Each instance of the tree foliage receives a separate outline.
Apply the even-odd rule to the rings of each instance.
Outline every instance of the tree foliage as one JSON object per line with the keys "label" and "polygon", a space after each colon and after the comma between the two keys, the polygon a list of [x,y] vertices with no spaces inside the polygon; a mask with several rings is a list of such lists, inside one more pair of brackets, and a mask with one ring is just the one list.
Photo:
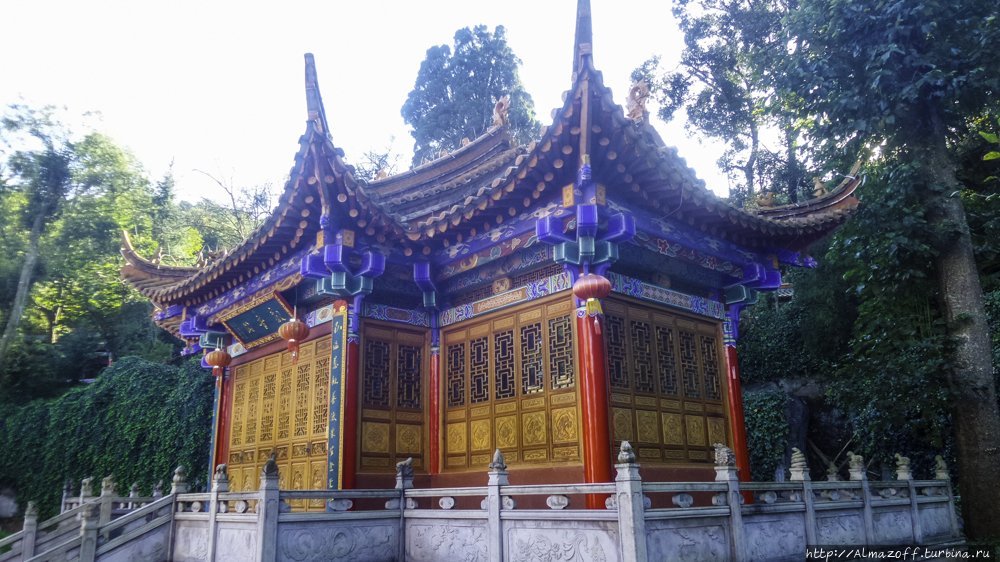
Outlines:
{"label": "tree foliage", "polygon": [[[992,303],[996,250],[995,170],[986,173],[982,157],[995,148],[988,147],[1000,78],[1000,22],[996,5],[976,1],[862,2],[819,0],[756,3],[707,1],[679,3],[678,14],[687,37],[681,67],[662,84],[666,114],[685,107],[696,125],[713,135],[736,135],[750,123],[790,123],[798,129],[783,137],[800,147],[799,162],[840,162],[868,153],[867,182],[859,191],[863,206],[831,243],[822,272],[796,276],[796,301],[810,295],[812,302],[750,312],[743,347],[747,377],[804,376],[819,369],[830,382],[829,397],[845,411],[854,429],[854,447],[880,458],[905,449],[916,457],[955,444],[968,531],[973,536],[1000,535],[997,520],[989,515],[999,498],[987,483],[997,480],[997,463],[981,453],[1000,448],[1000,433],[990,339],[981,281],[987,285],[987,303]],[[762,175],[763,188],[778,192],[789,185],[776,176]]]}
{"label": "tree foliage", "polygon": [[659,116],[668,122],[684,114],[687,129],[725,142],[727,147],[718,164],[733,182],[730,198],[739,205],[750,201],[762,191],[768,190],[781,195],[781,199],[794,202],[813,188],[806,175],[808,162],[802,160],[801,132],[806,123],[797,119],[791,109],[797,102],[796,98],[778,95],[775,63],[787,48],[782,22],[789,9],[788,3],[781,0],[754,2],[742,0],[683,0],[674,3],[673,13],[684,36],[684,48],[677,68],[662,72],[659,57],[648,60],[632,73],[633,80],[646,79],[660,105]]}
{"label": "tree foliage", "polygon": [[75,389],[56,399],[33,401],[24,405],[0,404],[0,446],[6,453],[0,457],[0,485],[13,487],[21,499],[38,501],[43,517],[57,513],[60,494],[66,479],[72,479],[77,485],[82,477],[93,476],[96,481],[113,473],[118,483],[118,492],[125,495],[132,483],[138,483],[142,493],[148,494],[155,483],[161,480],[168,486],[173,469],[180,464],[185,466],[195,490],[206,483],[213,389],[212,378],[192,360],[179,367],[154,363],[136,358],[125,358],[111,367],[93,384]]}
{"label": "tree foliage", "polygon": [[539,125],[535,118],[532,99],[522,86],[517,71],[521,62],[508,45],[504,26],[498,26],[492,31],[482,24],[471,28],[462,28],[455,33],[453,46],[441,45],[431,47],[422,63],[414,86],[401,110],[405,122],[413,127],[414,147],[414,165],[435,157],[442,151],[449,151],[459,148],[464,138],[472,140],[486,132],[491,125],[494,105],[504,95],[510,95],[509,121],[515,138],[522,142],[530,139],[538,132]]}

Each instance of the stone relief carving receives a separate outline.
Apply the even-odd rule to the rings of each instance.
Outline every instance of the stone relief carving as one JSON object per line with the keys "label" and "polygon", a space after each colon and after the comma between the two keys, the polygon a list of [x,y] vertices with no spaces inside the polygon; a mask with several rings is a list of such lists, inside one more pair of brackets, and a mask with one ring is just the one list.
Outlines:
{"label": "stone relief carving", "polygon": [[566,532],[556,533],[566,538],[561,539],[553,537],[553,531],[546,529],[537,531],[524,539],[516,539],[513,550],[513,560],[529,560],[541,562],[576,561],[606,562],[608,558],[598,536],[582,531],[576,531],[570,538]]}
{"label": "stone relief carving", "polygon": [[482,527],[463,527],[439,525],[434,526],[422,525],[415,525],[407,528],[407,560],[415,562],[449,560],[468,562],[478,562],[487,560],[487,539],[486,530]]}
{"label": "stone relief carving", "polygon": [[379,526],[362,526],[336,527],[333,531],[328,527],[297,529],[279,536],[279,558],[289,559],[298,562],[322,562],[342,560],[349,560],[353,562],[364,562],[394,559],[396,555],[396,528],[386,525]]}
{"label": "stone relief carving", "polygon": [[751,560],[763,560],[772,559],[780,556],[801,555],[805,547],[805,543],[801,525],[796,525],[786,519],[775,521],[768,521],[747,526],[748,535],[747,550]]}
{"label": "stone relief carving", "polygon": [[248,560],[253,558],[255,543],[255,531],[245,529],[221,528],[218,532],[218,537],[216,551],[217,553],[216,560],[220,562],[229,561],[235,562]]}
{"label": "stone relief carving", "polygon": [[177,536],[175,540],[175,559],[181,562],[200,560],[204,560],[208,558],[208,537],[206,528],[198,528],[185,525],[179,525],[177,531]]}

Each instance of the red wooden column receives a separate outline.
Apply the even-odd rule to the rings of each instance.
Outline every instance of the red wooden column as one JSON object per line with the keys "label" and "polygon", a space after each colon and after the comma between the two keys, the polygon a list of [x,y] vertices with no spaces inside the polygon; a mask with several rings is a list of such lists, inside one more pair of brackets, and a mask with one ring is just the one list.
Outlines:
{"label": "red wooden column", "polygon": [[209,468],[213,475],[215,466],[227,463],[229,435],[231,421],[232,381],[232,372],[223,372],[225,373],[216,377],[216,397],[218,401],[216,405],[214,434],[214,446],[212,457],[212,464]]}
{"label": "red wooden column", "polygon": [[[740,480],[745,481],[751,481],[750,466],[739,367],[736,345],[738,334],[738,325],[741,306],[735,305],[729,307],[723,329],[727,364],[727,385],[728,407],[733,439],[733,447]],[[752,501],[752,494],[748,501]]]}
{"label": "red wooden column", "polygon": [[[610,282],[602,276],[593,274],[583,274],[574,284],[573,293],[584,302],[576,311],[577,323],[579,378],[583,441],[584,482],[589,483],[605,483],[613,481],[612,452],[609,419],[610,408],[603,331],[603,316],[599,299],[607,296],[610,292]],[[604,495],[588,495],[586,500],[588,509],[604,509]]]}

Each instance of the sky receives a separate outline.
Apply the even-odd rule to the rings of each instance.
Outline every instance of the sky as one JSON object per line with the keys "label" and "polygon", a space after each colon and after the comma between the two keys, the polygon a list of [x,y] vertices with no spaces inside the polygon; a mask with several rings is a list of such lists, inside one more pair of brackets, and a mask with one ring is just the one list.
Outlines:
{"label": "sky", "polygon": [[[4,32],[0,36],[0,104],[65,105],[68,121],[87,112],[98,112],[96,128],[133,152],[155,182],[172,164],[179,198],[193,201],[203,197],[222,199],[223,193],[208,175],[235,186],[271,183],[278,191],[287,177],[306,118],[303,53],[314,52],[320,88],[335,145],[344,148],[348,162],[360,160],[365,151],[393,148],[405,170],[412,154],[412,138],[399,113],[429,46],[451,43],[455,30],[478,24],[506,26],[510,46],[523,61],[519,76],[534,100],[538,119],[546,126],[570,83],[576,0],[512,0],[496,2],[442,0],[345,2],[341,1],[230,2],[181,0],[172,2],[15,0],[3,3]],[[674,67],[683,44],[666,0],[636,0],[626,3],[592,0],[594,61],[618,103],[624,105],[631,70],[656,53],[668,69]],[[714,165],[723,148],[717,144],[699,144],[678,122],[667,125],[654,116],[652,120],[667,144],[675,146],[711,189],[724,196],[728,186]]]}

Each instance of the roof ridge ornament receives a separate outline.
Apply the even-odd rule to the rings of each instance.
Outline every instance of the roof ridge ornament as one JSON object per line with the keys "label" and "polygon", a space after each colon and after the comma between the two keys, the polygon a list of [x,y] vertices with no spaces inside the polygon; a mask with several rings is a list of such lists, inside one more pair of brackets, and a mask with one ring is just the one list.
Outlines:
{"label": "roof ridge ornament", "polygon": [[[499,128],[509,124],[509,112],[511,100],[509,94],[505,94],[497,100],[493,108],[492,123],[491,129]],[[462,147],[466,146],[471,141],[467,142],[467,137],[463,142]]]}
{"label": "roof ridge ornament", "polygon": [[630,88],[626,102],[627,118],[637,124],[644,121],[648,113],[646,108],[646,104],[650,94],[650,90],[649,85],[646,80],[641,79],[633,82]]}
{"label": "roof ridge ornament", "polygon": [[329,130],[321,95],[319,89],[314,57],[312,53],[305,53],[305,84],[307,108],[307,116],[308,120],[315,123],[318,127],[320,133],[329,136]]}
{"label": "roof ridge ornament", "polygon": [[586,56],[592,56],[592,24],[590,0],[578,0],[577,4],[576,19],[576,28],[574,45],[573,50],[573,74],[575,79],[579,71],[583,69],[583,58]]}

